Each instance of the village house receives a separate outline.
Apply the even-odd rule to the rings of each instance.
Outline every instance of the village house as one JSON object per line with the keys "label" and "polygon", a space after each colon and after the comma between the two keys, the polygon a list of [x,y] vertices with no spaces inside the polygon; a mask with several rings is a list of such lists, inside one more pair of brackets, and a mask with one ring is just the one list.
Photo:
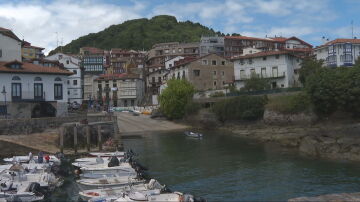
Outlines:
{"label": "village house", "polygon": [[243,54],[243,49],[250,47],[262,50],[262,51],[285,50],[294,52],[293,54],[306,56],[311,54],[312,50],[312,46],[304,41],[296,37],[284,38],[286,37],[263,38],[259,38],[243,36],[225,36],[224,40],[225,56],[227,57],[231,57]]}
{"label": "village house", "polygon": [[355,39],[336,39],[331,41],[327,41],[322,45],[315,48],[314,49],[314,54],[317,60],[323,60],[325,66],[332,67],[349,66],[353,66],[360,55],[360,39],[353,38]]}
{"label": "village house", "polygon": [[69,55],[61,53],[56,53],[56,54],[46,57],[45,59],[53,61],[58,61],[61,65],[62,63],[63,67],[71,72],[73,72],[73,74],[67,78],[68,92],[67,90],[68,98],[68,102],[71,103],[75,102],[81,105],[83,97],[82,80],[82,71],[80,67],[80,59],[76,57]]}
{"label": "village house", "polygon": [[118,49],[114,48],[109,51],[110,57],[110,66],[107,68],[106,73],[109,74],[116,74],[127,73],[133,68],[143,69],[145,61],[145,53],[139,51]]}
{"label": "village house", "polygon": [[221,56],[214,54],[209,54],[202,57],[187,57],[183,59],[176,62],[174,66],[170,68],[170,72],[167,75],[167,79],[185,79],[194,85],[195,89],[200,91],[213,90],[224,89],[228,83],[233,81],[234,69],[233,63],[225,58]]}
{"label": "village house", "polygon": [[22,59],[25,61],[30,61],[34,59],[39,59],[44,58],[44,53],[42,52],[44,49],[44,48],[31,45],[31,43],[26,41],[22,41],[22,51],[21,49]]}
{"label": "village house", "polygon": [[161,69],[151,72],[149,72],[146,78],[146,86],[148,90],[152,95],[158,95],[160,92],[160,86],[164,84],[166,80],[166,77],[170,71],[169,69]]}
{"label": "village house", "polygon": [[21,50],[22,41],[14,34],[11,30],[0,27],[0,62],[17,61],[22,61]]}
{"label": "village house", "polygon": [[271,88],[280,88],[297,87],[301,85],[298,81],[298,75],[300,67],[301,61],[302,61],[300,56],[295,55],[291,52],[287,51],[262,51],[239,56],[235,56],[230,59],[234,62],[234,66],[235,84],[238,90],[245,86],[245,81],[253,76],[258,76],[261,78],[265,78],[270,80]]}
{"label": "village house", "polygon": [[200,56],[202,56],[213,53],[217,54],[221,56],[224,56],[224,37],[216,36],[202,36],[200,40],[200,49],[199,47],[200,52]]}
{"label": "village house", "polygon": [[149,72],[153,70],[159,69],[163,69],[165,65],[165,61],[166,61],[173,58],[177,56],[198,56],[199,54],[199,43],[187,43],[171,42],[169,43],[161,43],[153,45],[152,49],[148,51],[146,66]]}
{"label": "village house", "polygon": [[97,97],[96,99],[97,101],[106,105],[109,104],[110,106],[121,107],[137,106],[141,103],[144,93],[144,84],[143,79],[141,79],[139,75],[133,74],[128,74],[124,73],[122,74],[107,74],[101,75],[95,80],[93,85],[96,86],[96,92]]}

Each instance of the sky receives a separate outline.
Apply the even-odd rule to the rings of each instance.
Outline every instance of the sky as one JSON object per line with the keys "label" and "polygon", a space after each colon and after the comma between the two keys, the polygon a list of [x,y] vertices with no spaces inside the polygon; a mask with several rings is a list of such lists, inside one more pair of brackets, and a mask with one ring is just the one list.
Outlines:
{"label": "sky", "polygon": [[188,20],[199,23],[224,33],[239,33],[246,36],[263,37],[283,36],[285,37],[296,36],[315,46],[321,45],[323,36],[331,40],[337,38],[348,38],[353,36],[360,37],[360,0],[0,0],[0,27],[11,29],[20,38],[30,42],[34,45],[44,47],[46,54],[58,45],[64,45],[81,36],[100,31],[114,24],[119,24],[127,20],[142,18],[150,18],[154,16],[163,14],[175,16],[180,21]]}

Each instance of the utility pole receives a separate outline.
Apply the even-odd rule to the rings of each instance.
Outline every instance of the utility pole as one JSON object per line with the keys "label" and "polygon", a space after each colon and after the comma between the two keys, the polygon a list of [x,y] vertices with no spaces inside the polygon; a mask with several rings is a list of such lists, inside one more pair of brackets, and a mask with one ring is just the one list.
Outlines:
{"label": "utility pole", "polygon": [[352,34],[352,40],[354,37],[354,31],[353,20],[351,20],[351,24]]}
{"label": "utility pole", "polygon": [[60,46],[59,45],[58,34],[58,32],[54,32],[56,33],[56,42],[57,46],[56,47]]}

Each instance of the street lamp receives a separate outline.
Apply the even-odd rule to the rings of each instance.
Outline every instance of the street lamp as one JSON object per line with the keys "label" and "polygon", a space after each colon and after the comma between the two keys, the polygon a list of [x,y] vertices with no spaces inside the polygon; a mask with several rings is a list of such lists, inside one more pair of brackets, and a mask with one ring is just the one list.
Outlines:
{"label": "street lamp", "polygon": [[5,107],[5,119],[7,119],[7,108],[6,93],[7,93],[4,85],[3,88],[3,89],[1,93],[4,95]]}

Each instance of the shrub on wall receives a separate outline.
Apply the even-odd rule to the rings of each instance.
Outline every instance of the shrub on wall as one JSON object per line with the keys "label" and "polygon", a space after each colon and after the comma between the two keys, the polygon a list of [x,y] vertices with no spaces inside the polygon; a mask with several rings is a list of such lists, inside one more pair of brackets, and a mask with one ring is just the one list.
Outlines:
{"label": "shrub on wall", "polygon": [[309,97],[307,93],[303,92],[298,93],[290,95],[286,95],[276,96],[269,98],[269,101],[266,106],[266,109],[286,114],[294,114],[303,112],[307,112],[310,110],[311,106],[311,102]]}
{"label": "shrub on wall", "polygon": [[267,96],[240,96],[229,99],[224,100],[217,103],[212,107],[212,111],[216,114],[219,120],[223,122],[229,120],[257,120],[263,117],[264,110],[264,106],[267,101]]}

